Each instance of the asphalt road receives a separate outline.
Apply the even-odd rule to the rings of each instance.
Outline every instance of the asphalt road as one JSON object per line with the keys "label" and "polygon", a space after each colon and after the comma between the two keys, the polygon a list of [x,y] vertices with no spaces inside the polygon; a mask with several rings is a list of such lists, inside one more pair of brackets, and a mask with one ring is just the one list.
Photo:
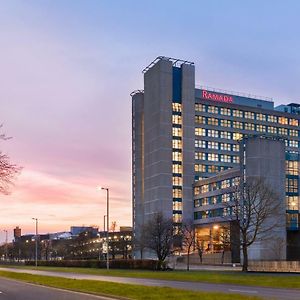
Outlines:
{"label": "asphalt road", "polygon": [[36,285],[21,282],[13,280],[6,279],[0,278],[0,300],[98,300],[113,300],[113,298],[104,297],[84,294],[85,293],[80,293],[68,291]]}
{"label": "asphalt road", "polygon": [[27,273],[31,274],[51,276],[75,279],[97,280],[129,284],[135,284],[149,286],[160,286],[197,291],[219,292],[226,293],[234,293],[261,297],[267,299],[294,300],[300,300],[300,289],[290,289],[274,288],[260,287],[225,284],[219,284],[195,282],[181,281],[158,280],[152,279],[130,278],[122,277],[106,276],[71,273],[49,271],[35,270],[22,269],[0,268],[0,270],[7,271],[11,271],[21,273]]}

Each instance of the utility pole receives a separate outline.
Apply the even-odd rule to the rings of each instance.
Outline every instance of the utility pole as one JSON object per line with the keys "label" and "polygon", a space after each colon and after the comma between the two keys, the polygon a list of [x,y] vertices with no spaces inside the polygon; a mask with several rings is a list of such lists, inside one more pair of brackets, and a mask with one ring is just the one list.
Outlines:
{"label": "utility pole", "polygon": [[35,222],[35,237],[36,235],[35,240],[35,265],[37,268],[38,264],[38,219],[36,218],[32,218]]}

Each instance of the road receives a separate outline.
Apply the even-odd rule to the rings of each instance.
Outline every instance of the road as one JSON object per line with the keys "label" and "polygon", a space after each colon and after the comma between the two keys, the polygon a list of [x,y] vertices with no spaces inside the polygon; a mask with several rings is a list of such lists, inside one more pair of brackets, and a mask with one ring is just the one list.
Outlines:
{"label": "road", "polygon": [[155,286],[168,287],[188,290],[197,291],[219,292],[226,293],[234,293],[247,295],[258,296],[267,299],[294,300],[300,300],[300,289],[293,289],[273,288],[261,287],[247,286],[228,284],[219,284],[196,282],[163,280],[149,279],[108,276],[95,275],[61,272],[36,270],[4,268],[0,268],[0,270],[21,273],[26,273],[40,275],[60,277],[74,279],[96,280],[130,284],[135,284],[149,286]]}
{"label": "road", "polygon": [[36,285],[26,283],[18,281],[0,278],[0,300],[114,300],[112,298],[90,295],[82,293],[68,291]]}

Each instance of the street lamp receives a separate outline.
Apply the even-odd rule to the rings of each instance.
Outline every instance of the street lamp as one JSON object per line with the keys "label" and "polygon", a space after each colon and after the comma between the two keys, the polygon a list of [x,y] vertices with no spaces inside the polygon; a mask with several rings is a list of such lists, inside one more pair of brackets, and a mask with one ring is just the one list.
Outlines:
{"label": "street lamp", "polygon": [[38,220],[37,218],[33,218],[31,219],[35,221],[35,230],[36,232],[35,237],[36,235],[35,240],[35,265],[37,268],[38,264]]}
{"label": "street lamp", "polygon": [[107,254],[106,252],[107,257],[107,261],[106,266],[108,271],[109,269],[109,188],[101,187],[100,187],[97,189],[106,190],[107,201],[107,205],[106,222],[106,229],[107,229],[106,234],[106,238]]}

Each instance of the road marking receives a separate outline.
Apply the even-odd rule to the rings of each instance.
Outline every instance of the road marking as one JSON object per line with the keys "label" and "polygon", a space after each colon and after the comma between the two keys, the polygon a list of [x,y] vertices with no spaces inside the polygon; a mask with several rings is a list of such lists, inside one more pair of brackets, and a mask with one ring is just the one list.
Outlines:
{"label": "road marking", "polygon": [[245,290],[233,289],[229,289],[229,291],[236,292],[251,293],[258,293],[258,291],[253,291]]}

